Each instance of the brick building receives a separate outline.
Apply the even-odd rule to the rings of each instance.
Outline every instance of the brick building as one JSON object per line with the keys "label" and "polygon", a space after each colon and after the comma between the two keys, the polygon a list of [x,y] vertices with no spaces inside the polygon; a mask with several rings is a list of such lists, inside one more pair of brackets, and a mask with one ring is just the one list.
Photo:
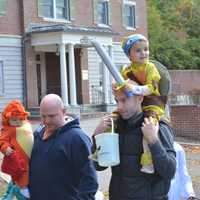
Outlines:
{"label": "brick building", "polygon": [[175,133],[176,136],[181,136],[193,138],[200,140],[200,77],[200,70],[171,70],[170,73],[172,80],[172,90],[170,99],[171,109],[171,117],[172,123]]}
{"label": "brick building", "polygon": [[98,104],[103,104],[108,105],[114,103],[111,94],[111,78],[102,61],[92,46],[87,48],[81,43],[81,39],[86,37],[90,39],[95,39],[103,45],[117,66],[127,64],[128,60],[122,52],[120,45],[121,38],[126,35],[139,32],[147,35],[146,0],[80,0],[34,0],[30,1],[24,0],[20,1],[16,0],[1,0],[0,11],[0,74],[1,72],[0,109],[9,100],[13,98],[21,99],[29,109],[38,107],[40,100],[45,94],[54,93],[61,95],[66,106],[73,108],[81,108],[77,105]]}

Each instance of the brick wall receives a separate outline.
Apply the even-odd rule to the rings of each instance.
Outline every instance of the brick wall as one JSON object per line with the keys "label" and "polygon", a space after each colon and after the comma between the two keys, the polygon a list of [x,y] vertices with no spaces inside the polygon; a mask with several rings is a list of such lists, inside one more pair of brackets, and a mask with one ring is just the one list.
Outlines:
{"label": "brick wall", "polygon": [[[147,36],[147,31],[148,33],[147,26],[147,15],[146,4],[146,0],[137,0],[133,1],[136,3],[136,30],[127,30],[124,26],[122,22],[122,9],[121,5],[123,2],[123,0],[117,1],[115,0],[111,0],[112,4],[112,29],[115,31],[120,33],[120,35],[118,36],[114,36],[114,41],[119,42],[121,42],[122,38],[122,37],[135,33],[141,33]],[[117,19],[119,20],[116,20]]]}
{"label": "brick wall", "polygon": [[[113,39],[115,41],[121,42],[121,38],[125,35],[129,35],[137,32],[140,33],[147,35],[147,19],[146,4],[146,0],[135,0],[137,12],[136,13],[137,26],[136,30],[128,30],[123,26],[122,21],[122,8],[121,6],[123,2],[123,0],[115,1],[117,0],[110,0],[112,6],[111,7],[112,14],[111,15],[112,20],[111,18],[112,23],[111,27],[115,32],[119,32],[121,34],[118,36],[114,36]],[[75,7],[76,9],[74,19],[69,23],[71,24],[83,26],[96,26],[96,25],[93,20],[93,5],[91,0],[76,0],[75,3]],[[55,24],[55,22],[45,21],[40,17],[38,17],[37,5],[37,1],[35,0],[30,1],[24,0],[23,0],[24,14],[23,12],[24,18],[24,27],[22,28],[26,29],[31,21],[31,23],[34,23]]]}
{"label": "brick wall", "polygon": [[21,12],[21,8],[19,4],[18,0],[10,0],[6,2],[5,14],[1,16],[0,17],[0,34],[17,35],[21,35],[21,15],[20,17]]}
{"label": "brick wall", "polygon": [[[180,136],[189,137],[193,138],[200,139],[200,77],[200,70],[170,70],[170,73],[172,81],[172,94],[170,100],[171,98],[171,116],[172,122],[176,136]],[[188,96],[193,100],[191,101],[185,101],[181,102],[177,101],[180,98],[176,98],[176,101],[174,101],[173,102],[174,96],[181,96]],[[185,105],[189,102],[191,103],[191,105]]]}
{"label": "brick wall", "polygon": [[175,136],[180,136],[189,137],[195,139],[200,139],[200,105],[175,105],[171,106],[171,119],[175,134]]}
{"label": "brick wall", "polygon": [[169,70],[172,81],[172,93],[180,95],[181,94],[200,94],[200,70]]}

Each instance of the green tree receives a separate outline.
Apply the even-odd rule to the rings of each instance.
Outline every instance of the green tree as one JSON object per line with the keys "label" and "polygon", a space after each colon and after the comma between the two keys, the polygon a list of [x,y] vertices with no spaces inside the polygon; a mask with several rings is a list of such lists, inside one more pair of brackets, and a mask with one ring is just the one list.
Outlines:
{"label": "green tree", "polygon": [[200,69],[200,61],[199,57],[200,53],[200,49],[199,45],[200,39],[200,0],[168,0],[170,1],[162,0],[147,0],[148,6],[148,25],[150,45],[150,50],[152,58],[157,60],[161,62],[165,65],[170,69]]}

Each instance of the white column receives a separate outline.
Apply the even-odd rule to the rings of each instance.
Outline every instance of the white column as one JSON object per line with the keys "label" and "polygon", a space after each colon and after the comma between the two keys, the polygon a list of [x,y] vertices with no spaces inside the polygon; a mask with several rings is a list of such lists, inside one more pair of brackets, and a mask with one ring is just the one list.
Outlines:
{"label": "white column", "polygon": [[109,90],[109,86],[108,88],[109,82],[109,72],[107,68],[104,64],[103,62],[103,75],[102,79],[103,77],[102,85],[104,97],[104,102],[105,104],[109,104],[109,94],[108,96]]}
{"label": "white column", "polygon": [[40,56],[41,54],[41,89],[42,97],[44,97],[47,93],[46,78],[46,69],[45,65],[46,67],[45,58],[45,53],[41,53]]}
{"label": "white column", "polygon": [[108,85],[109,81],[108,82],[109,77],[108,72],[109,74],[108,70],[104,64],[103,65],[103,78],[102,85],[104,97],[104,102],[105,104],[109,104],[108,89],[109,89]]}
{"label": "white column", "polygon": [[53,18],[56,18],[56,0],[53,0]]}
{"label": "white column", "polygon": [[61,44],[59,45],[60,49],[60,69],[61,85],[61,93],[62,99],[64,103],[65,106],[68,106],[68,95],[67,80],[67,74],[66,61],[66,57],[65,44]]}
{"label": "white column", "polygon": [[[109,101],[111,104],[115,104],[116,103],[114,99],[114,97],[112,93],[112,86],[113,78],[110,72],[109,77],[109,91],[110,89],[109,96]],[[112,45],[109,45],[108,48],[109,55],[112,60],[113,60],[113,49]]]}
{"label": "white column", "polygon": [[76,87],[76,83],[75,70],[75,64],[74,49],[74,45],[72,44],[68,44],[69,52],[69,73],[70,83],[69,81],[70,85],[70,104],[73,105],[77,105]]}

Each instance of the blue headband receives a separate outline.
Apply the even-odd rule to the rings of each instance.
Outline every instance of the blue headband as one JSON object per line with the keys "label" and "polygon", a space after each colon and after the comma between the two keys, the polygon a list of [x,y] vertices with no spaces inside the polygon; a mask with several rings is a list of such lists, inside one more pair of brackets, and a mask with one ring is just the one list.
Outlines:
{"label": "blue headband", "polygon": [[129,51],[130,49],[134,44],[135,43],[140,40],[144,40],[147,41],[147,38],[141,34],[135,34],[128,36],[128,38],[122,43],[122,47],[124,52],[128,57],[129,55]]}

